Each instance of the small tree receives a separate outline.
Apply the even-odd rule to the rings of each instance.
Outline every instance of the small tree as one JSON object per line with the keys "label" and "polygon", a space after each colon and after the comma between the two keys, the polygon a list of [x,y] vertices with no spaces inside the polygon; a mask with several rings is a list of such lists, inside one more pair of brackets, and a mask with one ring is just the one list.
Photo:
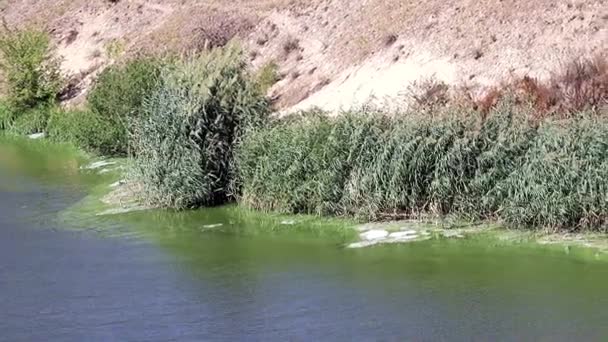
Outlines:
{"label": "small tree", "polygon": [[6,87],[9,103],[18,111],[26,110],[43,105],[51,104],[55,102],[62,85],[62,79],[59,66],[59,60],[53,55],[48,35],[44,32],[35,29],[13,30],[4,25],[4,29],[0,36],[0,67]]}
{"label": "small tree", "polygon": [[158,79],[161,70],[166,62],[163,58],[151,57],[143,57],[130,60],[124,63],[112,65],[101,72],[87,98],[89,106],[95,116],[108,124],[114,134],[113,144],[106,146],[111,149],[102,152],[106,153],[123,155],[128,153],[128,136],[130,123],[135,120],[142,110],[142,104],[145,97],[150,95],[158,85]]}

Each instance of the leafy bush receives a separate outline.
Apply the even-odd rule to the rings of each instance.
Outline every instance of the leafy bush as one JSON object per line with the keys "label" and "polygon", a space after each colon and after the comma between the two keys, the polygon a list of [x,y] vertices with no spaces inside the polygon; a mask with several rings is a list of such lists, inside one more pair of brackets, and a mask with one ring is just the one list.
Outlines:
{"label": "leafy bush", "polygon": [[37,107],[42,107],[54,104],[62,85],[58,59],[53,56],[48,35],[43,32],[35,30],[28,30],[14,31],[7,29],[0,35],[0,65],[7,87],[9,104],[14,107],[16,112],[25,111]]}
{"label": "leafy bush", "polygon": [[89,107],[95,115],[95,120],[107,121],[103,124],[111,128],[116,137],[112,138],[113,143],[104,147],[105,153],[118,154],[126,154],[128,149],[128,135],[130,123],[138,116],[142,109],[143,99],[152,92],[157,85],[160,71],[165,62],[159,58],[151,57],[145,57],[128,61],[124,64],[113,65],[105,69],[99,76],[93,88],[88,96]]}
{"label": "leafy bush", "polygon": [[591,112],[565,122],[546,120],[538,126],[531,111],[504,100],[486,117],[473,112],[451,109],[425,116],[424,112],[389,115],[369,108],[330,119],[318,113],[309,113],[276,122],[265,128],[248,132],[238,146],[235,156],[241,193],[238,199],[248,207],[290,213],[351,216],[366,220],[428,216],[426,215],[473,219],[499,219],[515,227],[593,229],[607,230],[608,203],[605,179],[608,175],[608,119],[595,117]]}
{"label": "leafy bush", "polygon": [[98,114],[89,110],[65,110],[57,108],[51,111],[47,131],[49,138],[56,141],[69,142],[86,150],[107,154],[114,151],[121,132],[108,121],[103,118]]}
{"label": "leafy bush", "polygon": [[135,123],[134,146],[136,152],[133,159],[134,173],[143,186],[145,199],[155,204],[177,208],[183,208],[201,205],[214,205],[223,203],[230,199],[230,185],[233,172],[232,158],[234,146],[244,132],[264,120],[268,109],[267,103],[248,74],[242,51],[233,45],[178,62],[173,68],[163,70],[159,87],[144,101],[143,114]]}

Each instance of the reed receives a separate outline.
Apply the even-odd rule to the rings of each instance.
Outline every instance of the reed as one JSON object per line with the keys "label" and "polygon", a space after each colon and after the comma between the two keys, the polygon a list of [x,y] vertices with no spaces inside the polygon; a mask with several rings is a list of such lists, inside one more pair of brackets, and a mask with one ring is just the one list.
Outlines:
{"label": "reed", "polygon": [[489,219],[502,221],[512,226],[539,229],[606,230],[608,209],[608,120],[597,112],[581,112],[565,120],[546,118],[539,122],[532,109],[504,100],[483,116],[473,110],[450,108],[432,112],[386,113],[370,107],[329,118],[318,112],[302,113],[290,118],[277,121],[265,128],[248,132],[238,147],[235,157],[240,187],[239,200],[246,206],[267,211],[356,217],[362,220],[376,220],[390,218],[450,217],[475,220]]}

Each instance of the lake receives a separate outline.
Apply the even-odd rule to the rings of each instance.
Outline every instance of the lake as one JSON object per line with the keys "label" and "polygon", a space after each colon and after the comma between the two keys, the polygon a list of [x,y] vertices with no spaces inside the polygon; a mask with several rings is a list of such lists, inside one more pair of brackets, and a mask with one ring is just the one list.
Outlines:
{"label": "lake", "polygon": [[157,210],[109,216],[67,214],[95,187],[107,180],[100,176],[78,169],[83,160],[70,148],[0,138],[0,341],[430,341],[600,341],[608,338],[608,265],[604,261],[582,258],[560,249],[521,244],[503,244],[481,239],[440,240],[358,249],[343,248],[350,236],[340,224],[303,221],[295,225],[279,224],[233,207],[206,209],[184,213]]}

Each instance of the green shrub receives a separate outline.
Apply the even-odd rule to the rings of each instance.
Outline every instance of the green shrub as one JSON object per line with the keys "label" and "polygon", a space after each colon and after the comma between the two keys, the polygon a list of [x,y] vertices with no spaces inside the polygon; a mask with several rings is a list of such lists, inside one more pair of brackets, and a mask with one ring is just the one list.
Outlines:
{"label": "green shrub", "polygon": [[62,85],[58,59],[53,56],[48,35],[42,31],[32,30],[26,30],[14,31],[6,29],[0,36],[0,68],[7,86],[9,104],[14,107],[15,112],[26,111],[33,108],[49,106],[54,104]]}
{"label": "green shrub", "polygon": [[268,127],[248,132],[238,146],[235,154],[240,190],[239,202],[251,208],[289,213],[352,216],[365,220],[420,217],[429,215],[462,219],[498,219],[514,227],[587,229],[607,230],[608,214],[607,182],[608,170],[608,120],[584,113],[578,118],[560,122],[548,119],[540,125],[528,120],[533,116],[529,110],[505,101],[494,109],[485,119],[474,112],[464,112],[454,109],[433,113],[406,113],[390,116],[385,113],[367,109],[330,118],[318,113],[309,113],[275,122]]}
{"label": "green shrub", "polygon": [[172,68],[163,70],[159,87],[144,101],[143,114],[136,122],[134,129],[134,147],[137,152],[133,157],[134,174],[143,186],[145,199],[155,204],[177,208],[183,208],[201,205],[214,205],[223,203],[231,199],[230,187],[233,170],[232,159],[233,147],[244,131],[264,120],[268,109],[267,102],[259,92],[247,71],[242,51],[233,45],[178,62]]}
{"label": "green shrub", "polygon": [[99,76],[88,97],[89,108],[96,114],[96,119],[102,119],[116,134],[113,145],[105,147],[107,153],[124,154],[128,153],[128,137],[129,127],[142,110],[143,99],[153,91],[157,84],[160,71],[164,64],[163,60],[153,57],[146,57],[128,61],[124,64],[113,65],[105,69]]}
{"label": "green shrub", "polygon": [[50,139],[62,142],[69,142],[83,149],[104,154],[110,154],[115,151],[121,132],[108,121],[103,118],[98,114],[89,110],[65,110],[57,108],[51,112],[48,124],[47,132]]}

